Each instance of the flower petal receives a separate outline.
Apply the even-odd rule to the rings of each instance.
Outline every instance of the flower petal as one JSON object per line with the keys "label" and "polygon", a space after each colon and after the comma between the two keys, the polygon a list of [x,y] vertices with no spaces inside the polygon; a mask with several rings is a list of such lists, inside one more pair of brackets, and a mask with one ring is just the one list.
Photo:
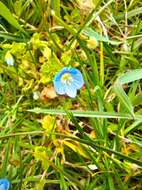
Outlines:
{"label": "flower petal", "polygon": [[60,81],[61,77],[61,72],[60,72],[56,74],[53,80],[53,82],[56,81]]}
{"label": "flower petal", "polygon": [[61,72],[59,73],[54,77],[53,84],[54,84],[54,88],[57,93],[58,94],[62,95],[65,94],[64,86],[61,82],[60,79],[61,81]]}
{"label": "flower petal", "polygon": [[84,80],[81,72],[77,69],[72,68],[72,69],[71,73],[74,80],[74,84],[78,90],[79,89],[84,85]]}
{"label": "flower petal", "polygon": [[79,89],[84,85],[84,81],[82,75],[75,75],[77,76],[73,76],[74,82],[74,86],[77,88],[75,89]]}
{"label": "flower petal", "polygon": [[79,70],[75,68],[69,67],[68,70],[71,74],[75,75],[80,74],[82,75],[80,71]]}
{"label": "flower petal", "polygon": [[[53,84],[54,82],[54,87],[57,93],[61,95],[66,94],[70,97],[73,98],[75,98],[77,94],[77,89],[80,89],[84,84],[84,82],[83,77],[81,73],[78,69],[70,67],[65,67],[54,77]],[[69,83],[67,78],[67,81],[63,82],[62,83],[62,78],[64,75],[65,74],[70,74],[73,80],[70,82]],[[66,81],[66,78],[65,79]]]}
{"label": "flower petal", "polygon": [[70,67],[64,67],[61,71],[61,75],[67,72],[70,72]]}
{"label": "flower petal", "polygon": [[79,89],[84,85],[84,80],[82,74],[78,69],[70,67],[66,67],[62,69],[62,72],[69,72],[72,76],[74,80],[74,82],[73,82],[76,88]]}
{"label": "flower petal", "polygon": [[53,81],[55,90],[57,93],[57,94],[61,95],[65,94],[65,88],[63,84],[59,81]]}
{"label": "flower petal", "polygon": [[65,92],[69,97],[74,98],[76,97],[77,93],[77,91],[75,87],[74,89],[74,85],[66,85],[65,88]]}
{"label": "flower petal", "polygon": [[6,179],[0,179],[0,190],[8,190],[10,185],[9,181]]}

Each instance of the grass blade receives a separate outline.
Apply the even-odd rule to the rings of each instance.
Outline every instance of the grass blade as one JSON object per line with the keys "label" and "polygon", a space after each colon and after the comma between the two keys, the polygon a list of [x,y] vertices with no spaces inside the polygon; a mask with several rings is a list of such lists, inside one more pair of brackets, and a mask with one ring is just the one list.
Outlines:
{"label": "grass blade", "polygon": [[133,107],[129,98],[123,89],[122,85],[118,82],[116,82],[113,87],[114,92],[116,93],[122,103],[128,111],[134,118],[135,116],[134,117]]}
{"label": "grass blade", "polygon": [[121,119],[119,118],[123,119],[142,119],[142,116],[140,115],[135,115],[135,118],[130,114],[122,113],[110,112],[106,112],[84,111],[73,110],[69,110],[66,112],[65,110],[51,109],[34,108],[34,109],[27,110],[28,112],[32,112],[38,114],[42,114],[40,113],[44,114],[59,115],[67,115],[67,112],[71,112],[73,115],[73,116],[77,117],[81,117],[98,118],[112,118]]}
{"label": "grass blade", "polygon": [[9,23],[13,26],[19,30],[23,30],[19,23],[18,22],[13,16],[7,7],[1,2],[0,3],[0,14],[6,21],[7,19],[8,24]]}

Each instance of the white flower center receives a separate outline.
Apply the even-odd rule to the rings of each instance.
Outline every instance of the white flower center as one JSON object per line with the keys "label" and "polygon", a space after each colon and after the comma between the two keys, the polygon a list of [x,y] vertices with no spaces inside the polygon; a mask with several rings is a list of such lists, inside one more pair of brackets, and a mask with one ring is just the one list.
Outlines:
{"label": "white flower center", "polygon": [[62,75],[61,78],[61,82],[64,84],[71,85],[73,81],[73,78],[71,74],[70,73],[66,73]]}

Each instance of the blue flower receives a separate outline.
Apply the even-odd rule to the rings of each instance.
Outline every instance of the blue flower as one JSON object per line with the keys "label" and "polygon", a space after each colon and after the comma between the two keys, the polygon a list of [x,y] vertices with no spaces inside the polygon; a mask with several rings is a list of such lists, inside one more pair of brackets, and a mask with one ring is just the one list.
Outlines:
{"label": "blue flower", "polygon": [[81,88],[84,84],[84,82],[83,77],[81,73],[78,69],[70,67],[65,67],[55,76],[53,81],[55,90],[56,90],[57,94],[62,95],[66,94],[67,95],[72,98],[75,98],[77,94],[77,90]]}
{"label": "blue flower", "polygon": [[4,178],[2,179],[0,179],[0,190],[8,190],[10,186],[10,184],[8,180]]}
{"label": "blue flower", "polygon": [[11,51],[7,51],[6,55],[5,56],[5,63],[6,61],[7,65],[11,66],[14,66],[14,61],[13,57],[10,52]]}

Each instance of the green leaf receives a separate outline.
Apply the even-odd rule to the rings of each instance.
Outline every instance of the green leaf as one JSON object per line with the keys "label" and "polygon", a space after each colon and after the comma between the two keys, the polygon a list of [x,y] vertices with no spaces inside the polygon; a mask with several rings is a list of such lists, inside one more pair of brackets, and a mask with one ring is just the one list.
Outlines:
{"label": "green leaf", "polygon": [[52,4],[53,2],[53,8],[55,12],[55,13],[59,18],[60,16],[60,0],[53,0]]}
{"label": "green leaf", "polygon": [[139,14],[142,14],[142,7],[141,7],[134,9],[128,12],[128,18],[135,16]]}
{"label": "green leaf", "polygon": [[1,174],[2,177],[5,177],[6,175],[7,170],[8,166],[9,157],[10,151],[10,146],[11,140],[8,140],[7,145],[6,143],[5,150],[4,159],[2,163]]}
{"label": "green leaf", "polygon": [[121,102],[132,116],[134,117],[133,107],[129,98],[123,89],[122,85],[117,81],[117,83],[116,81],[113,87],[114,92],[116,93],[119,98]]}
{"label": "green leaf", "polygon": [[7,22],[19,30],[23,30],[19,23],[18,22],[13,16],[8,8],[1,2],[0,3],[0,14],[6,21],[7,19]]}
{"label": "green leaf", "polygon": [[129,112],[130,114],[134,116],[133,107],[131,102],[129,98],[123,89],[122,85],[126,83],[128,83],[138,80],[142,79],[142,69],[134,69],[136,70],[132,70],[127,72],[118,78],[118,79],[115,83],[113,87],[114,90],[117,95],[122,103]]}
{"label": "green leaf", "polygon": [[139,127],[140,125],[141,127],[142,121],[141,120],[137,120],[125,129],[124,134],[127,135],[129,133],[131,133],[129,132]]}
{"label": "green leaf", "polygon": [[[128,12],[127,14],[127,18],[130,18],[135,16],[138,15],[142,14],[142,7],[141,7],[134,9]],[[124,13],[119,14],[116,18],[118,19],[122,19],[124,17]]]}
{"label": "green leaf", "polygon": [[118,79],[121,84],[123,84],[135,81],[141,79],[142,79],[142,69],[137,69],[129,71],[124,74]]}
{"label": "green leaf", "polygon": [[99,41],[103,42],[107,42],[112,44],[113,45],[118,45],[122,43],[118,41],[109,40],[107,37],[103,36],[91,28],[87,27],[88,28],[83,29],[82,33],[87,36],[90,37],[94,38]]}

